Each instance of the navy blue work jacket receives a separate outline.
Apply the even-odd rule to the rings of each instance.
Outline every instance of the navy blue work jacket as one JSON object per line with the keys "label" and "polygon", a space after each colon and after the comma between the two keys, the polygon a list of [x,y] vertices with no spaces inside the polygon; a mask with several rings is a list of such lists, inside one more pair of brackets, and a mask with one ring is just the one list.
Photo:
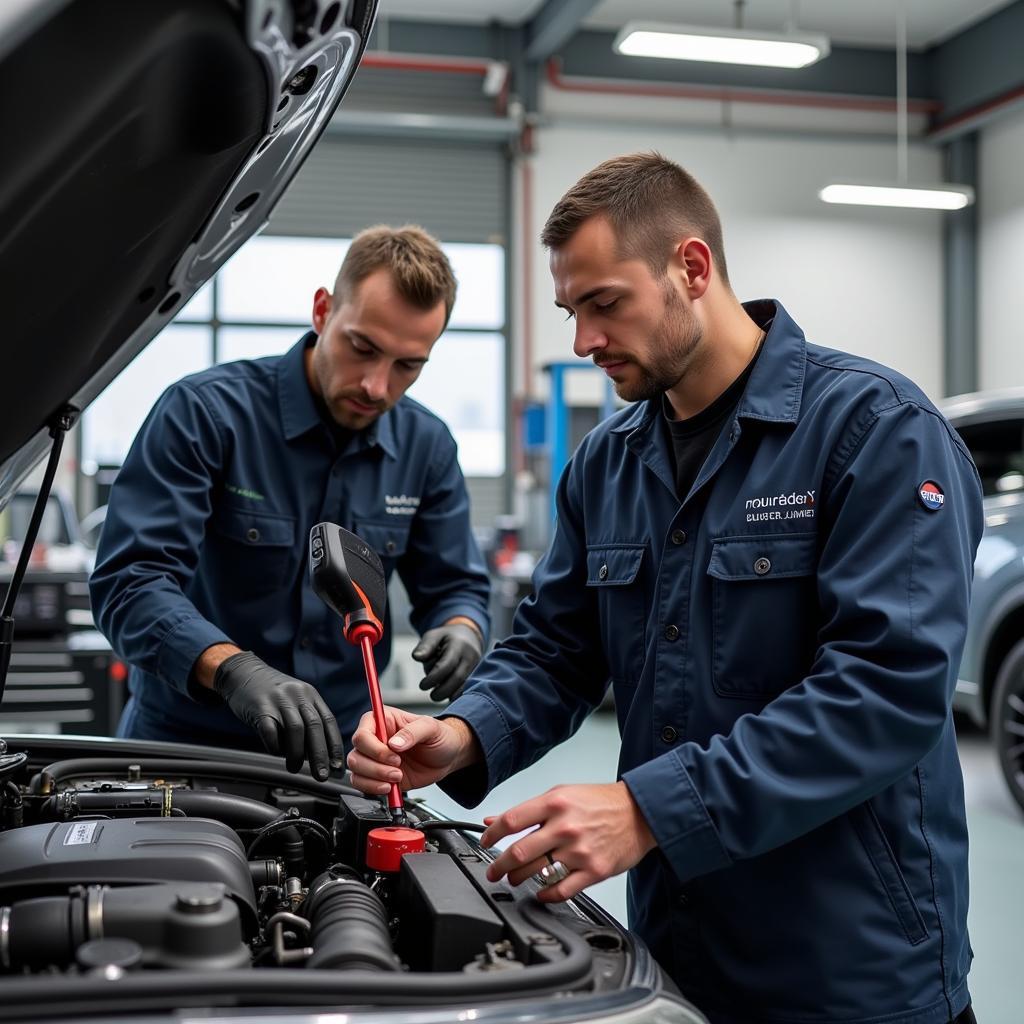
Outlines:
{"label": "navy blue work jacket", "polygon": [[759,324],[774,319],[743,395],[684,501],[677,499],[659,399],[623,410],[602,423],[581,444],[558,485],[555,538],[535,573],[535,594],[518,609],[513,634],[479,665],[465,694],[446,711],[466,720],[480,739],[486,763],[448,778],[447,791],[468,804],[569,737],[612,684],[622,739],[619,770],[659,844],[629,875],[629,921],[686,994],[717,1024],[776,1022],[934,1024],[950,1020],[968,1003],[967,841],[962,780],[950,709],[965,630],[974,554],[983,529],[981,488],[973,462],[955,432],[916,386],[896,372],[860,358],[810,345],[780,304],[761,302],[746,307]]}
{"label": "navy blue work jacket", "polygon": [[[316,407],[304,371],[303,352],[316,338],[309,333],[283,356],[220,365],[178,381],[164,393],[141,429],[114,484],[90,588],[95,619],[117,653],[131,665],[129,683],[144,733],[203,742],[232,737],[252,746],[255,736],[225,708],[194,701],[189,690],[190,669],[202,650],[226,641],[252,651],[276,668],[316,686],[335,714],[346,742],[369,703],[360,652],[343,639],[340,619],[312,592],[306,552],[310,527],[327,520],[357,532],[380,556],[389,577],[397,569],[412,602],[412,623],[420,633],[458,615],[469,617],[487,634],[489,585],[483,560],[471,533],[468,500],[453,438],[440,419],[406,396],[339,452]],[[382,670],[390,655],[390,622],[374,653]]]}

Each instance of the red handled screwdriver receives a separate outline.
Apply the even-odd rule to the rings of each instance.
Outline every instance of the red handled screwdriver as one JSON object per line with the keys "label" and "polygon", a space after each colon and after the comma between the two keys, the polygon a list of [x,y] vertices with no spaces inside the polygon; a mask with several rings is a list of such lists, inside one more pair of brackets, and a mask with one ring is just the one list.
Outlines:
{"label": "red handled screwdriver", "polygon": [[[386,603],[386,586],[383,567],[377,554],[356,535],[332,523],[320,523],[312,528],[310,536],[310,569],[313,588],[320,598],[342,618],[344,636],[351,643],[361,647],[365,674],[378,739],[386,746],[389,740],[373,649],[385,634],[382,620]],[[392,819],[398,826],[407,823],[399,784],[391,784],[388,803]]]}

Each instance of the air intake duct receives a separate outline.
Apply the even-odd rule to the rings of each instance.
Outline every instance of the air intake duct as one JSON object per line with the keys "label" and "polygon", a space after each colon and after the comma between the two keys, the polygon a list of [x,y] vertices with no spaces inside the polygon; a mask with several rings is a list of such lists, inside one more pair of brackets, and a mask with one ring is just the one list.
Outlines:
{"label": "air intake duct", "polygon": [[364,883],[356,879],[328,872],[319,876],[313,883],[304,905],[304,914],[311,924],[310,944],[314,951],[306,964],[306,968],[344,970],[401,971],[401,964],[393,949],[384,905],[379,897]]}

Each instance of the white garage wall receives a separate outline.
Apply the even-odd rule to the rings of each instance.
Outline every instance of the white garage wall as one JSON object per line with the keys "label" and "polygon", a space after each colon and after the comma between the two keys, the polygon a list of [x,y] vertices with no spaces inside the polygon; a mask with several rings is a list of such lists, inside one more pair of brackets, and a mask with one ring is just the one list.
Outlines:
{"label": "white garage wall", "polygon": [[1024,112],[1018,112],[995,122],[981,132],[979,152],[979,333],[980,387],[985,388],[1024,385],[1024,319],[1017,301],[1021,294],[1024,275],[1024,120]]}
{"label": "white garage wall", "polygon": [[[817,190],[832,179],[890,179],[895,173],[895,146],[872,138],[835,139],[801,135],[734,134],[702,128],[690,131],[658,125],[607,128],[573,119],[538,129],[533,163],[532,272],[533,365],[571,358],[572,328],[554,307],[546,255],[536,240],[548,212],[567,187],[604,158],[627,152],[654,149],[682,164],[708,188],[722,215],[731,283],[741,299],[769,296],[779,298],[813,341],[878,359],[910,375],[934,398],[942,394],[941,214],[924,211],[877,211],[861,208],[828,206],[817,199]],[[910,177],[938,181],[942,169],[937,149],[918,144],[910,148]],[[537,393],[544,394],[543,376],[537,374]]]}

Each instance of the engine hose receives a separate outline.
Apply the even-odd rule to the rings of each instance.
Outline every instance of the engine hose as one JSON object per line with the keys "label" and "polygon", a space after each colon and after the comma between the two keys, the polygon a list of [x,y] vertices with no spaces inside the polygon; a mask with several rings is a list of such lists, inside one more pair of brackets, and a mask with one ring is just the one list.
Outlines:
{"label": "engine hose", "polygon": [[[249,844],[246,855],[251,860],[259,846],[272,836],[278,837],[280,855],[284,863],[287,875],[305,878],[308,872],[322,870],[329,859],[332,839],[329,831],[317,821],[308,818],[291,816],[286,814],[263,826]],[[312,835],[322,847],[319,857],[307,857],[305,835]]]}
{"label": "engine hose", "polygon": [[[41,821],[56,818],[67,820],[81,815],[108,814],[119,816],[166,815],[162,791],[98,791],[66,790],[55,797],[49,797],[40,805],[39,814]],[[170,809],[172,814],[215,819],[233,828],[260,828],[276,820],[282,814],[279,809],[249,798],[211,791],[196,791],[180,788],[170,791]]]}
{"label": "engine hose", "polygon": [[23,824],[24,816],[24,804],[21,792],[17,785],[8,779],[3,784],[3,798],[2,802],[4,825],[8,828],[17,828]]}
{"label": "engine hose", "polygon": [[87,895],[43,897],[20,901],[11,906],[0,908],[0,968],[4,971],[16,971],[26,967],[39,969],[50,964],[65,965],[73,961],[75,948],[90,937],[89,922],[96,912],[86,913],[102,898],[97,891],[90,891]]}
{"label": "engine hose", "polygon": [[369,971],[401,971],[401,964],[392,947],[385,908],[380,898],[362,882],[349,878],[340,878],[325,872],[314,881],[304,905],[304,914],[311,924],[310,944],[314,952],[305,964],[307,968],[319,969]]}
{"label": "engine hose", "polygon": [[291,773],[283,769],[245,763],[230,764],[193,758],[181,759],[166,756],[150,758],[137,755],[132,757],[114,758],[79,758],[57,761],[44,768],[31,779],[30,791],[37,795],[51,792],[49,788],[71,777],[100,777],[127,773],[130,767],[139,764],[146,775],[177,776],[197,776],[205,778],[257,782],[290,789],[307,784],[318,793],[329,799],[339,795],[364,796],[362,792],[351,786],[328,779],[322,782],[305,773]]}
{"label": "engine hose", "polygon": [[486,830],[487,826],[477,823],[465,821],[438,819],[427,819],[411,825],[410,827],[426,832],[431,831],[456,831],[476,833],[482,833]]}
{"label": "engine hose", "polygon": [[275,813],[275,820],[263,826],[251,842],[246,852],[247,859],[251,859],[259,845],[269,837],[290,828],[315,835],[324,846],[326,852],[330,850],[331,842],[331,835],[327,828],[313,819],[302,817],[280,817]]}

